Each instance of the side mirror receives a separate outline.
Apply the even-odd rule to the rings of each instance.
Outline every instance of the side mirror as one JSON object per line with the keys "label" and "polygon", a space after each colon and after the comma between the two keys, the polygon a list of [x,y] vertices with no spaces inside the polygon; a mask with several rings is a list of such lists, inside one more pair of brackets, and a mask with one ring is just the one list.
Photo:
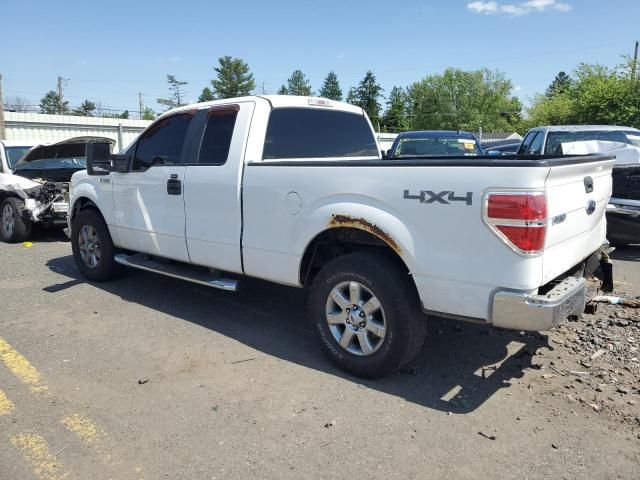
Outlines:
{"label": "side mirror", "polygon": [[383,159],[387,159],[387,151],[383,150],[380,151],[381,155],[382,160]]}
{"label": "side mirror", "polygon": [[128,157],[124,155],[115,155],[111,154],[111,146],[109,143],[97,142],[91,142],[86,144],[86,151],[85,151],[87,171],[88,175],[107,175],[111,172],[116,172],[123,173],[128,171]]}

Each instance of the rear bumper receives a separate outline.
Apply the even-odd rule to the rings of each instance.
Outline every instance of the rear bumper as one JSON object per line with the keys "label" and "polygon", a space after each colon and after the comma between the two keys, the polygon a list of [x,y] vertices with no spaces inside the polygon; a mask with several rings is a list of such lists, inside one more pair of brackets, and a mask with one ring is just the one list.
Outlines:
{"label": "rear bumper", "polygon": [[612,199],[607,207],[607,237],[611,242],[620,244],[635,243],[640,243],[640,201],[634,200]]}
{"label": "rear bumper", "polygon": [[546,294],[542,295],[533,295],[520,292],[506,291],[498,291],[493,297],[493,307],[492,324],[497,327],[520,330],[542,331],[551,329],[572,315],[581,315],[584,311],[587,298],[587,283],[585,278],[579,277],[567,277]]}

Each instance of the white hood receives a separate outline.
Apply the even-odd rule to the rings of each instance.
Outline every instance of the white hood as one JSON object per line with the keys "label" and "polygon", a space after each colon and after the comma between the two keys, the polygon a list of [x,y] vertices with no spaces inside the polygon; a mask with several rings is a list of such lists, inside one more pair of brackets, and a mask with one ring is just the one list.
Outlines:
{"label": "white hood", "polygon": [[21,176],[10,174],[0,173],[0,190],[9,190],[9,187],[17,188],[22,190],[26,190],[40,185],[41,184]]}

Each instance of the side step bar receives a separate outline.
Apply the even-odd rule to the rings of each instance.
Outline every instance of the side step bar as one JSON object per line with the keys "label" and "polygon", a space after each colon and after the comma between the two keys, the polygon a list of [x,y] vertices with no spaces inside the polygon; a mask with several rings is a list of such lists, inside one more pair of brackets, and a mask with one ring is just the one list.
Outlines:
{"label": "side step bar", "polygon": [[234,292],[238,291],[239,283],[237,280],[223,278],[210,271],[180,263],[167,263],[160,261],[154,259],[148,255],[139,253],[131,255],[123,254],[116,254],[113,260],[122,265],[156,273],[202,285],[206,286]]}

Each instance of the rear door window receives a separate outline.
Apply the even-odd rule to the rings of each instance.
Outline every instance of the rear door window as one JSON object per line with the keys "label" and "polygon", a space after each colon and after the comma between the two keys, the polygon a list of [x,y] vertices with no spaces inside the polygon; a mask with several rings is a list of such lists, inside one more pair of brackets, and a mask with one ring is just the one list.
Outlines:
{"label": "rear door window", "polygon": [[202,165],[222,165],[226,163],[228,156],[238,110],[237,106],[229,108],[214,108],[209,111],[205,130],[200,148],[198,163]]}
{"label": "rear door window", "polygon": [[350,112],[304,108],[282,108],[271,111],[264,147],[263,159],[304,159],[342,157],[373,157],[378,158],[378,149],[373,133],[364,115]]}

